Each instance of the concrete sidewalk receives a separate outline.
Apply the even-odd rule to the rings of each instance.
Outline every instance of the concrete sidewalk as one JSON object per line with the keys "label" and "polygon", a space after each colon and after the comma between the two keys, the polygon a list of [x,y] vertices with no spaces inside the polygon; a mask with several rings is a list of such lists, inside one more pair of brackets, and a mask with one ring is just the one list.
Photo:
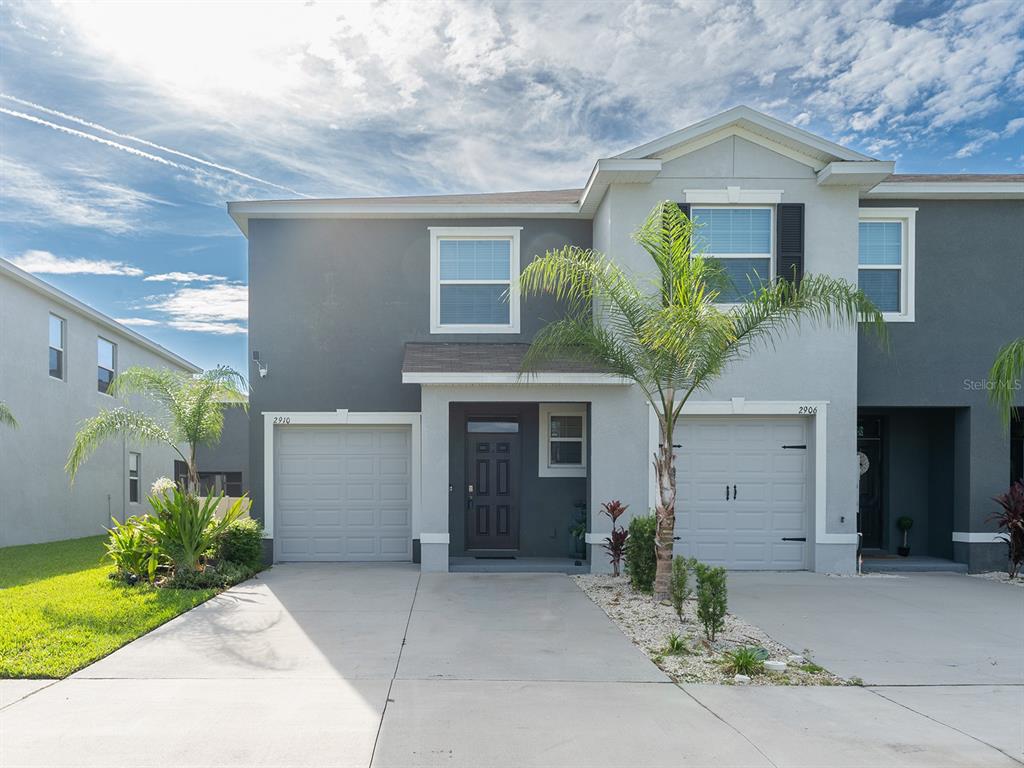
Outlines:
{"label": "concrete sidewalk", "polygon": [[[423,574],[411,566],[281,565],[182,616],[66,680],[44,685],[11,680],[0,686],[0,766],[402,766],[807,766],[1020,766],[1010,755],[1021,757],[1019,713],[1023,688],[1004,684],[948,687],[749,688],[725,686],[678,686],[670,682],[567,577],[553,574]],[[804,603],[784,597],[793,586],[789,574],[759,574],[760,579],[730,576],[736,607],[744,616],[777,579],[779,630],[798,634],[797,620],[784,617]],[[856,584],[811,580],[800,587],[859,601]],[[982,581],[974,603],[1001,602],[1014,588]],[[924,582],[909,603],[933,606],[932,588],[964,598],[939,582]],[[906,649],[904,640],[890,632],[873,645],[881,655],[889,644]],[[1019,635],[1004,638],[1004,655],[1010,655]],[[854,655],[841,647],[833,650],[839,662]],[[898,658],[889,671],[900,676]]]}

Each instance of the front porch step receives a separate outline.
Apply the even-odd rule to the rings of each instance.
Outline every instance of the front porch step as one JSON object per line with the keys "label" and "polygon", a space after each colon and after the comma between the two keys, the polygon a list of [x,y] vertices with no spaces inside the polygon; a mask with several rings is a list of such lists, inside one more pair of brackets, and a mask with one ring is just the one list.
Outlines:
{"label": "front porch step", "polygon": [[868,573],[901,573],[924,572],[940,572],[967,573],[968,569],[967,563],[960,563],[940,558],[924,556],[910,556],[905,558],[897,556],[883,557],[870,557],[864,556],[861,572]]}
{"label": "front porch step", "polygon": [[449,572],[478,573],[552,573],[585,574],[590,572],[589,561],[577,561],[567,558],[492,558],[456,557],[449,560]]}

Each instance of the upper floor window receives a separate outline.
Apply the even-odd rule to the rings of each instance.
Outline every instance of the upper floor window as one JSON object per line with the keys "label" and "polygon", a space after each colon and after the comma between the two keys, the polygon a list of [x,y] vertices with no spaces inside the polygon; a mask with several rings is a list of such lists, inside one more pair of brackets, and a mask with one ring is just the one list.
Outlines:
{"label": "upper floor window", "polygon": [[97,377],[98,391],[102,393],[107,393],[116,371],[116,359],[117,345],[101,337],[97,338]]}
{"label": "upper floor window", "polygon": [[916,209],[872,208],[860,210],[858,249],[858,283],[861,290],[878,308],[888,320],[912,321],[914,317],[914,229]]}
{"label": "upper floor window", "polygon": [[539,405],[540,436],[538,476],[543,477],[586,477],[586,406],[582,404],[552,404]]}
{"label": "upper floor window", "polygon": [[50,313],[49,318],[49,375],[56,379],[65,380],[65,356],[66,320]]}
{"label": "upper floor window", "polygon": [[769,207],[701,207],[693,206],[690,216],[695,226],[693,238],[694,251],[718,260],[729,282],[720,288],[719,303],[737,303],[755,295],[763,284],[771,280],[773,264],[773,209]]}
{"label": "upper floor window", "polygon": [[520,227],[485,228],[481,227],[461,227],[457,228],[431,228],[431,278],[430,327],[432,333],[518,333],[520,329],[520,311],[518,290]]}

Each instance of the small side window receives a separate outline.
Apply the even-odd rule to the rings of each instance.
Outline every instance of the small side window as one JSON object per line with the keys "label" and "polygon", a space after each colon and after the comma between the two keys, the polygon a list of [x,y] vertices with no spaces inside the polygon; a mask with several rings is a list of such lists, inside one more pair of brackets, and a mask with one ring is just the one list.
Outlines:
{"label": "small side window", "polygon": [[65,355],[66,323],[64,319],[53,314],[49,314],[49,373],[50,377],[61,380],[65,380]]}
{"label": "small side window", "polygon": [[116,355],[117,347],[114,343],[100,337],[97,340],[97,387],[99,392],[106,394],[115,375],[116,369]]}
{"label": "small side window", "polygon": [[129,497],[129,503],[139,503],[140,497],[141,454],[137,452],[129,452],[128,457]]}
{"label": "small side window", "polygon": [[582,404],[542,404],[539,408],[540,426],[539,465],[537,474],[541,477],[586,477],[587,472],[586,463],[586,406]]}

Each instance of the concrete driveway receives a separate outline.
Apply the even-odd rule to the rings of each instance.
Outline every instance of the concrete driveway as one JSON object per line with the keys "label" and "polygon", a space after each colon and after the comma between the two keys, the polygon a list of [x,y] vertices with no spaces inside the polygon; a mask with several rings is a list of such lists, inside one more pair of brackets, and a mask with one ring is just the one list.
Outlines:
{"label": "concrete driveway", "polygon": [[[1024,688],[986,680],[988,694],[962,700],[922,688],[746,688],[674,685],[635,648],[567,577],[556,575],[421,575],[414,566],[281,565],[184,615],[68,679],[53,684],[0,684],[0,766],[166,765],[223,766],[685,766],[1014,766],[1013,724],[995,710],[1014,712]],[[785,603],[790,574],[731,576],[734,609],[747,617],[766,597],[756,591],[779,582],[779,617],[795,612],[812,618],[764,627],[775,632],[811,633],[815,623],[801,598]],[[1021,595],[1003,584],[978,583],[1006,613]],[[856,597],[866,579],[845,581],[798,574]],[[1003,655],[1018,649],[1024,633],[1005,626]],[[809,634],[813,641],[795,641],[844,658],[852,655],[842,647],[815,646],[821,636]],[[887,644],[874,642],[882,659]],[[891,632],[882,637],[902,647]]]}

